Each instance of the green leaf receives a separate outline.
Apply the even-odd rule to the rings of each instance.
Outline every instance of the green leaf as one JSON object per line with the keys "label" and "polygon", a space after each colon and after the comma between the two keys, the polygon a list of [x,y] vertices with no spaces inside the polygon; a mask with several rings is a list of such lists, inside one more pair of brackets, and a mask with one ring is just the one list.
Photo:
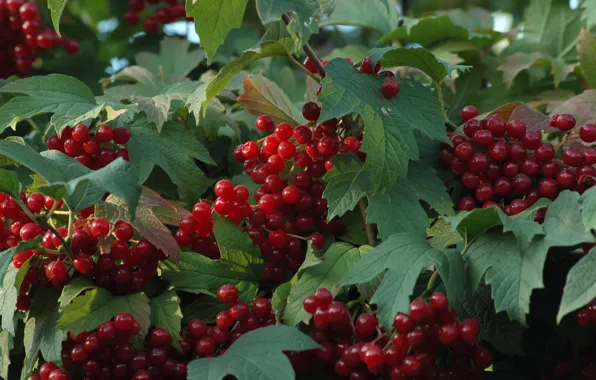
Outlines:
{"label": "green leaf", "polygon": [[180,259],[178,267],[167,268],[163,269],[163,275],[175,289],[197,294],[206,294],[215,296],[219,287],[226,284],[230,284],[240,286],[256,285],[258,278],[248,269],[244,272],[239,271],[238,265],[233,268],[228,265],[218,261],[212,260],[198,253],[192,252],[181,252],[179,259]]}
{"label": "green leaf", "polygon": [[435,266],[446,286],[449,299],[456,300],[465,290],[465,270],[463,260],[458,251],[453,249],[436,249],[431,247],[423,234],[405,233],[399,233],[393,235],[383,243],[374,248],[370,254],[362,259],[347,272],[341,282],[342,286],[368,283],[373,280],[379,275],[384,273],[383,281],[376,291],[370,302],[379,306],[379,317],[382,324],[385,328],[390,329],[395,315],[399,312],[408,313],[411,297],[417,279],[421,272],[430,266]]}
{"label": "green leaf", "polygon": [[574,192],[563,191],[547,210],[543,227],[545,235],[536,240],[524,251],[520,251],[517,241],[512,233],[489,232],[481,236],[469,246],[466,256],[467,269],[472,289],[476,289],[483,276],[487,285],[491,285],[496,312],[506,311],[511,319],[517,321],[526,327],[526,320],[525,316],[529,311],[530,296],[533,290],[543,288],[543,266],[549,249],[556,246],[566,247],[594,241],[593,236],[585,231],[580,215],[579,194]]}
{"label": "green leaf", "polygon": [[155,165],[161,167],[168,175],[172,181],[178,188],[178,192],[182,200],[190,204],[194,204],[208,187],[208,182],[203,172],[198,168],[193,159],[194,158],[208,164],[215,165],[206,148],[194,137],[192,133],[176,122],[166,122],[163,127],[162,132],[158,133],[154,126],[145,119],[141,119],[130,126],[132,135],[131,139],[127,145],[132,163],[137,167],[142,184],[147,180]]}
{"label": "green leaf", "polygon": [[214,220],[214,233],[220,252],[221,258],[221,262],[228,265],[233,270],[250,274],[252,277],[257,279],[261,277],[264,269],[263,263],[264,261],[260,249],[253,243],[248,234],[242,231],[240,227],[230,220],[215,213]]}
{"label": "green leaf", "polygon": [[321,26],[336,25],[354,25],[372,29],[381,34],[385,34],[394,29],[397,25],[398,18],[396,8],[392,6],[388,6],[386,1],[380,0],[338,0],[332,13],[320,23]]}
{"label": "green leaf", "polygon": [[380,90],[383,81],[382,77],[363,74],[343,59],[335,59],[326,66],[327,76],[322,80],[323,89],[318,99],[322,106],[320,120],[339,118],[351,113],[358,113],[363,117],[366,132],[361,150],[367,153],[365,168],[370,172],[375,191],[388,187],[398,179],[406,176],[408,161],[419,159],[419,151],[414,133],[417,130],[431,139],[447,142],[444,120],[438,101],[427,88],[418,83],[401,79],[401,90],[397,97],[390,99],[384,98]]}
{"label": "green leaf", "polygon": [[383,67],[393,67],[404,66],[416,68],[422,71],[430,77],[434,82],[439,83],[443,81],[448,75],[450,78],[453,71],[465,72],[471,68],[471,66],[453,65],[442,60],[428,50],[421,47],[403,48],[393,47],[387,48],[375,48],[370,51],[368,55],[374,66],[380,60]]}
{"label": "green leaf", "polygon": [[480,340],[485,340],[505,355],[516,356],[524,356],[523,337],[524,329],[519,323],[510,320],[505,313],[496,313],[493,304],[490,293],[490,287],[484,285],[477,290],[474,294],[456,300],[455,307],[458,313],[458,316],[461,320],[471,318],[476,319],[480,324]]}
{"label": "green leaf", "polygon": [[16,96],[0,107],[0,132],[9,127],[14,129],[19,121],[38,115],[52,113],[50,124],[59,134],[67,125],[75,125],[89,119],[97,118],[103,109],[105,104],[98,105],[90,89],[83,83],[72,77],[60,74],[52,74],[47,76],[35,76],[10,82],[0,88],[0,93],[10,93],[21,94],[27,96]]}
{"label": "green leaf", "polygon": [[326,0],[256,0],[257,11],[263,24],[278,23],[283,14],[289,13],[291,21],[286,29],[293,35],[298,34],[294,49],[297,53],[309,40],[311,35],[318,32],[318,23],[322,16],[327,15],[333,11],[334,2]]}
{"label": "green leaf", "polygon": [[305,120],[281,88],[274,82],[262,76],[262,74],[255,76],[249,74],[243,81],[244,93],[237,98],[238,102],[243,104],[250,113],[258,115],[265,114],[269,115],[276,123],[286,122],[295,125],[305,123]]}
{"label": "green leaf", "polygon": [[579,60],[581,65],[584,72],[584,75],[591,87],[596,88],[596,67],[593,65],[596,60],[596,39],[590,31],[583,29],[580,34],[579,51]]}
{"label": "green leaf", "polygon": [[67,284],[62,290],[62,292],[58,301],[61,308],[69,304],[78,296],[88,290],[96,288],[95,284],[89,280],[85,279],[81,277],[76,277]]}
{"label": "green leaf", "polygon": [[429,48],[443,41],[472,41],[479,47],[484,47],[490,45],[494,38],[493,33],[489,32],[483,33],[477,32],[471,33],[465,27],[455,24],[448,15],[442,15],[438,16],[431,16],[418,19],[404,18],[403,24],[381,38],[380,42],[394,41],[413,42]]}
{"label": "green leaf", "polygon": [[446,188],[440,179],[434,175],[434,169],[417,164],[412,163],[407,174],[407,178],[397,180],[393,186],[383,192],[374,193],[370,173],[354,155],[340,155],[331,159],[335,167],[324,176],[327,184],[323,197],[328,200],[328,220],[336,216],[341,216],[346,212],[353,209],[363,197],[368,196],[367,223],[377,223],[380,237],[385,238],[394,233],[408,231],[417,232],[429,225],[428,216],[419,201],[423,200],[442,215],[453,215],[452,203]]}
{"label": "green leaf", "polygon": [[60,19],[66,5],[67,0],[48,0],[48,8],[49,8],[53,26],[59,36],[60,34]]}
{"label": "green leaf", "polygon": [[531,0],[529,5],[524,12],[524,35],[523,42],[536,44],[540,50],[558,59],[566,61],[577,59],[577,37],[579,34],[582,26],[580,20],[581,11],[577,9],[571,9],[568,4],[554,0]]}
{"label": "green leaf", "polygon": [[517,75],[523,71],[536,66],[550,66],[552,75],[554,76],[555,87],[558,87],[561,81],[565,80],[570,73],[572,73],[575,68],[576,64],[567,64],[561,60],[542,52],[534,52],[530,53],[522,52],[517,52],[507,57],[504,63],[497,68],[503,72],[503,79],[507,85],[507,89],[511,88]]}
{"label": "green leaf", "polygon": [[284,310],[282,319],[284,323],[293,326],[301,322],[307,321],[312,317],[303,308],[302,304],[304,299],[309,295],[313,295],[317,288],[328,288],[335,296],[339,291],[339,285],[340,281],[346,272],[356,264],[362,257],[366,257],[373,248],[368,246],[355,247],[346,243],[334,243],[326,250],[323,261],[318,263],[303,270],[297,282],[293,283]]}
{"label": "green leaf", "polygon": [[8,379],[9,366],[11,362],[10,357],[10,352],[14,346],[14,337],[6,330],[2,330],[0,333],[0,378]]}
{"label": "green leaf", "polygon": [[32,255],[28,260],[26,260],[18,270],[13,286],[19,291],[22,284],[28,271],[32,264],[32,262],[38,262],[36,255]]}
{"label": "green leaf", "polygon": [[580,259],[571,269],[568,273],[557,317],[557,322],[560,323],[564,316],[575,310],[579,309],[588,304],[596,297],[596,285],[591,277],[596,269],[596,248],[592,248],[589,253]]}
{"label": "green leaf", "polygon": [[592,29],[596,24],[596,0],[585,0],[580,3],[580,7],[583,9],[582,18],[586,25],[588,29]]}
{"label": "green leaf", "polygon": [[244,334],[229,347],[224,354],[216,358],[193,360],[188,366],[188,380],[220,380],[229,375],[233,375],[239,380],[293,380],[295,376],[294,371],[287,356],[283,352],[303,351],[315,349],[320,346],[296,328],[285,326],[268,326]]}
{"label": "green leaf", "polygon": [[536,237],[545,233],[541,224],[533,221],[535,213],[538,209],[546,207],[550,202],[545,199],[542,199],[530,208],[519,214],[512,217],[508,216],[498,207],[491,207],[484,209],[479,208],[469,212],[461,212],[456,216],[447,218],[447,220],[465,241],[467,246],[492,228],[502,226],[504,232],[512,232],[517,240],[520,251],[525,251]]}
{"label": "green leaf", "polygon": [[69,159],[71,165],[80,165],[82,170],[88,171],[85,175],[79,176],[67,182],[58,182],[50,183],[38,186],[37,190],[44,195],[48,195],[56,199],[60,199],[68,195],[66,201],[73,210],[77,211],[88,207],[98,202],[106,192],[113,194],[125,200],[128,205],[131,214],[134,219],[142,187],[141,187],[133,165],[121,158],[119,158],[102,168],[94,171],[85,168],[73,159]]}
{"label": "green leaf", "polygon": [[398,180],[393,187],[369,197],[367,212],[367,223],[376,223],[379,231],[379,236],[384,239],[397,232],[419,232],[430,224],[425,210],[419,202],[424,201],[441,215],[453,215],[453,204],[444,184],[435,174],[434,170],[428,167],[414,163],[409,166],[407,178]]}
{"label": "green leaf", "polygon": [[62,314],[58,321],[58,328],[65,331],[71,331],[76,335],[84,331],[90,331],[94,330],[102,323],[114,317],[121,312],[128,312],[138,321],[143,335],[147,333],[150,323],[150,311],[149,300],[144,293],[134,293],[123,296],[114,296],[109,291],[102,288],[95,288],[87,291],[82,295],[78,296],[69,304],[61,307]]}
{"label": "green leaf", "polygon": [[582,194],[581,200],[582,206],[582,218],[586,231],[596,230],[596,188],[592,188]]}
{"label": "green leaf", "polygon": [[274,311],[276,318],[277,322],[282,322],[282,319],[292,287],[292,282],[286,282],[276,287],[271,299],[273,313]]}
{"label": "green leaf", "polygon": [[15,279],[18,271],[14,266],[10,265],[4,277],[0,291],[0,317],[2,320],[1,329],[8,331],[13,336],[15,336],[15,328],[13,319],[16,309],[15,305],[17,300],[18,291],[14,286]]}
{"label": "green leaf", "polygon": [[187,39],[173,38],[165,37],[160,42],[160,50],[159,54],[146,51],[140,52],[135,55],[135,61],[141,66],[153,73],[159,73],[164,72],[177,75],[181,77],[185,77],[205,59],[205,51],[202,49],[189,50],[191,44]]}
{"label": "green leaf", "polygon": [[[187,102],[189,98],[196,90],[199,85],[199,82],[184,82],[182,83],[176,83],[167,87],[160,91],[157,95],[148,97],[146,96],[130,96],[129,99],[133,102],[137,104],[139,112],[144,112],[149,120],[155,123],[159,134],[161,133],[164,123],[167,121],[171,111],[174,111],[180,108]],[[171,110],[172,102],[177,101],[178,107]]]}
{"label": "green leaf", "polygon": [[16,171],[11,171],[3,169],[0,169],[0,192],[4,193],[10,196],[15,198],[19,196],[21,186],[20,185]]}
{"label": "green leaf", "polygon": [[26,241],[20,241],[16,247],[12,247],[0,252],[0,283],[3,283],[4,277],[8,270],[9,266],[12,262],[15,255],[20,252],[39,247],[41,240],[40,236],[37,238],[32,240]]}
{"label": "green leaf", "polygon": [[132,225],[144,238],[148,240],[156,247],[161,250],[176,262],[180,248],[169,229],[163,224],[155,214],[154,209],[172,209],[174,206],[150,189],[143,187],[139,199],[139,203],[134,220],[124,200],[113,195],[110,195],[105,202],[100,203],[95,206],[95,216],[104,218],[113,223],[120,221],[124,221]]}
{"label": "green leaf", "polygon": [[289,57],[291,50],[291,41],[288,37],[287,32],[285,35],[279,23],[273,23],[267,30],[260,42],[254,47],[245,51],[238,59],[221,69],[209,84],[206,90],[205,99],[203,103],[203,113],[206,114],[207,105],[213,98],[221,93],[226,88],[233,77],[251,63],[255,61],[263,58],[279,56]]}
{"label": "green leaf", "polygon": [[441,218],[432,225],[432,227],[426,229],[429,244],[434,248],[448,248],[454,245],[456,245],[463,241],[460,235],[454,232],[452,227],[446,220]]}
{"label": "green leaf", "polygon": [[460,115],[461,109],[472,102],[477,93],[482,88],[484,72],[481,68],[474,67],[465,73],[459,76],[455,81],[454,87],[455,93],[450,87],[444,87],[443,94],[444,103],[447,109],[447,115],[451,121],[459,125],[463,122]]}
{"label": "green leaf", "polygon": [[25,325],[25,341],[30,343],[27,348],[26,356],[22,371],[30,374],[33,370],[35,365],[40,351],[45,361],[50,362],[61,363],[61,359],[62,343],[66,336],[65,332],[57,328],[57,322],[60,315],[58,304],[59,291],[49,288],[40,288],[36,292],[31,305]]}
{"label": "green leaf", "polygon": [[201,45],[205,49],[208,59],[208,64],[210,64],[219,46],[223,44],[230,30],[241,27],[248,0],[204,0],[198,1],[190,0],[186,0],[186,11],[188,16],[194,18],[195,23],[195,27],[199,36]]}
{"label": "green leaf", "polygon": [[182,313],[180,307],[180,300],[174,291],[167,291],[156,297],[150,299],[151,316],[151,324],[152,326],[166,329],[170,334],[174,347],[181,351],[180,342],[181,338],[180,333],[181,329]]}

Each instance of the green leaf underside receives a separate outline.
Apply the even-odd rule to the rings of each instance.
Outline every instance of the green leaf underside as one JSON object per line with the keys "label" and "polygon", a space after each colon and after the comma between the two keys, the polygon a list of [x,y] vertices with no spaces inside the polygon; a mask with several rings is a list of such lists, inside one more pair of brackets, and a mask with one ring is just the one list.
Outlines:
{"label": "green leaf underside", "polygon": [[145,182],[156,165],[163,169],[178,188],[178,192],[183,201],[193,205],[208,187],[208,182],[203,172],[198,168],[193,159],[199,160],[207,164],[215,165],[206,148],[196,139],[192,133],[179,124],[169,121],[164,124],[162,131],[158,133],[154,126],[144,118],[134,123],[130,127],[132,135],[131,139],[127,145],[131,161],[137,168],[141,182]]}
{"label": "green leaf underside", "polygon": [[565,190],[548,208],[543,225],[544,236],[537,239],[523,252],[519,250],[518,243],[512,232],[502,233],[498,231],[490,231],[481,236],[469,246],[466,256],[466,260],[471,289],[477,289],[483,275],[486,283],[492,287],[492,297],[494,301],[496,312],[506,311],[511,319],[526,325],[526,315],[529,311],[530,296],[533,290],[543,288],[543,267],[549,248],[558,246],[562,247],[571,246],[594,241],[593,237],[585,231],[580,215],[579,194]]}
{"label": "green leaf underside", "polygon": [[404,66],[416,68],[422,71],[430,77],[434,82],[439,83],[443,81],[447,76],[451,76],[453,71],[465,72],[471,68],[471,66],[453,65],[440,59],[434,54],[428,50],[421,47],[403,48],[390,47],[388,48],[375,48],[370,51],[368,55],[374,66],[380,60],[383,67],[395,67]]}
{"label": "green leaf underside", "polygon": [[242,103],[249,112],[259,115],[264,114],[268,114],[277,124],[284,122],[294,125],[305,123],[305,120],[281,88],[274,82],[261,75],[255,76],[249,74],[243,82],[244,93],[238,97],[238,102]]}
{"label": "green leaf underside", "polygon": [[86,120],[96,118],[104,108],[104,104],[98,105],[90,89],[76,78],[60,74],[51,74],[47,76],[36,76],[10,82],[0,88],[0,93],[10,93],[23,94],[13,98],[0,107],[0,132],[9,127],[14,129],[19,121],[38,115],[49,113],[54,114],[50,121],[51,126],[59,133],[68,125],[76,125]]}
{"label": "green leaf underside", "polygon": [[61,330],[57,328],[57,322],[60,315],[58,307],[58,292],[52,289],[46,288],[41,288],[36,293],[31,306],[25,325],[25,342],[31,343],[27,349],[26,356],[23,368],[23,373],[29,373],[33,371],[38,356],[40,351],[44,360],[57,363],[61,362],[62,341],[66,338],[66,334]]}
{"label": "green leaf underside", "polygon": [[206,90],[205,99],[203,103],[203,114],[206,115],[207,106],[212,99],[223,91],[227,86],[232,78],[239,72],[251,63],[255,61],[263,58],[279,56],[289,56],[291,51],[291,39],[282,27],[278,21],[270,26],[261,40],[255,47],[244,51],[242,56],[220,70],[209,84]]}
{"label": "green leaf underside", "polygon": [[180,307],[180,300],[174,291],[169,291],[150,299],[151,319],[151,324],[152,326],[166,329],[170,334],[174,347],[181,351],[180,341],[181,339],[180,333],[181,329],[181,323],[183,316]]}
{"label": "green leaf underside", "polygon": [[57,33],[60,35],[60,19],[66,5],[67,0],[48,0],[48,8],[49,8],[53,26]]}
{"label": "green leaf underside", "polygon": [[121,312],[127,312],[133,315],[140,325],[142,335],[146,334],[150,325],[150,307],[148,297],[143,293],[134,293],[123,296],[113,296],[109,291],[102,288],[93,288],[80,295],[73,299],[71,303],[61,307],[62,314],[58,321],[58,328],[65,331],[72,331],[75,336],[84,331],[93,331],[102,323],[114,317]]}
{"label": "green leaf underside", "polygon": [[446,188],[440,179],[434,175],[434,169],[414,163],[410,163],[407,178],[397,180],[392,187],[382,192],[374,193],[374,188],[370,176],[370,171],[353,155],[339,155],[331,160],[335,167],[324,176],[327,184],[323,197],[328,200],[328,219],[342,215],[355,208],[359,200],[368,197],[367,222],[377,224],[380,237],[384,239],[395,233],[407,231],[418,232],[429,225],[427,213],[419,202],[422,199],[442,215],[453,215],[452,203]]}
{"label": "green leaf underside", "polygon": [[15,305],[17,300],[18,291],[14,286],[14,284],[18,271],[14,266],[10,265],[4,276],[4,277],[0,291],[0,317],[2,320],[1,329],[8,331],[10,335],[15,336],[16,333],[13,319],[16,309]]}
{"label": "green leaf underside", "polygon": [[229,375],[233,375],[239,380],[294,380],[295,374],[289,360],[281,351],[302,351],[319,348],[319,345],[297,329],[292,327],[284,326],[269,326],[249,332],[243,335],[228,348],[224,354],[216,358],[193,360],[188,366],[188,379],[220,380]]}
{"label": "green leaf underside", "polygon": [[458,251],[453,249],[436,249],[429,246],[424,234],[404,233],[393,234],[388,240],[373,249],[371,253],[362,259],[347,272],[341,282],[341,286],[363,284],[375,279],[377,275],[384,273],[384,277],[381,284],[376,291],[370,302],[378,305],[380,321],[385,328],[390,329],[395,315],[399,312],[408,313],[412,293],[418,277],[423,270],[431,266],[435,266],[446,286],[449,299],[456,300],[465,290],[465,270],[463,260]]}
{"label": "green leaf underside", "polygon": [[419,160],[419,151],[415,138],[414,131],[418,131],[431,139],[442,141],[446,141],[444,118],[440,111],[439,103],[429,90],[420,84],[406,80],[400,80],[401,87],[399,95],[391,99],[384,98],[380,90],[384,78],[360,73],[351,65],[343,59],[334,59],[326,66],[327,76],[322,81],[323,89],[318,99],[322,106],[320,120],[328,120],[334,118],[340,118],[351,113],[359,113],[363,118],[367,132],[363,140],[362,151],[367,153],[365,168],[370,172],[375,191],[387,188],[398,179],[406,176],[409,160]]}
{"label": "green leaf underside", "polygon": [[0,169],[0,192],[1,192],[15,198],[19,196],[20,189],[20,185],[16,171],[11,171],[3,169]]}
{"label": "green leaf underside", "polygon": [[567,280],[564,289],[557,317],[557,322],[560,322],[564,316],[590,303],[596,296],[596,285],[593,280],[593,275],[596,270],[596,248],[592,248],[589,253],[582,257],[580,261],[575,264],[567,274]]}
{"label": "green leaf underside", "polygon": [[133,218],[126,203],[123,199],[110,195],[105,202],[95,205],[95,216],[104,218],[113,223],[120,221],[124,221],[132,225],[140,234],[157,248],[162,250],[166,255],[176,261],[180,248],[169,229],[164,225],[154,213],[154,209],[158,208],[171,210],[174,206],[150,189],[143,187],[139,200],[139,206],[136,211],[136,218]]}
{"label": "green leaf underside", "polygon": [[340,281],[345,273],[359,261],[362,257],[366,257],[373,248],[368,246],[355,247],[346,243],[333,243],[326,251],[324,255],[323,260],[305,269],[299,274],[297,282],[292,284],[291,290],[287,298],[287,304],[284,309],[283,318],[284,323],[293,326],[301,322],[308,321],[311,316],[305,312],[302,305],[303,301],[308,295],[312,295],[319,288],[328,288],[334,295],[338,294]]}
{"label": "green leaf underside", "polygon": [[6,330],[2,330],[0,333],[0,377],[7,379],[8,377],[9,366],[11,362],[10,357],[10,352],[14,346],[14,337]]}
{"label": "green leaf underside", "polygon": [[227,218],[215,213],[214,222],[214,233],[220,251],[221,259],[221,263],[228,265],[232,270],[249,274],[256,279],[262,276],[264,268],[264,261],[260,249],[253,243],[248,234],[242,231],[240,227]]}
{"label": "green leaf underside", "polygon": [[194,17],[195,26],[201,42],[201,46],[205,49],[208,59],[210,64],[219,46],[222,45],[230,31],[241,26],[248,0],[203,0],[199,1],[193,0],[186,0],[186,12],[189,17]]}
{"label": "green leaf underside", "polygon": [[228,265],[218,261],[212,260],[195,252],[180,252],[179,263],[178,268],[164,271],[164,275],[175,289],[197,294],[203,293],[214,296],[221,285],[230,284],[239,286],[252,283],[256,284],[258,277],[248,269],[244,272],[240,272],[238,265],[233,268]]}

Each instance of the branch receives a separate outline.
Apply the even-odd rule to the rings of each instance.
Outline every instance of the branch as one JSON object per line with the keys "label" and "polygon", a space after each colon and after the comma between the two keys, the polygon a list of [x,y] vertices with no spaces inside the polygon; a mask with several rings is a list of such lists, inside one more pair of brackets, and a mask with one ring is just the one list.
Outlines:
{"label": "branch", "polygon": [[[318,57],[314,51],[306,41],[302,49],[305,53],[314,63],[318,73],[323,79],[326,74],[321,62]],[[287,14],[282,14],[282,20],[287,26],[293,21]]]}
{"label": "branch", "polygon": [[376,234],[374,230],[374,228],[372,224],[366,223],[367,215],[366,211],[367,207],[367,202],[365,198],[364,198],[359,201],[360,210],[362,218],[365,224],[365,229],[369,245],[374,246],[372,247],[376,246],[377,241],[376,238]]}

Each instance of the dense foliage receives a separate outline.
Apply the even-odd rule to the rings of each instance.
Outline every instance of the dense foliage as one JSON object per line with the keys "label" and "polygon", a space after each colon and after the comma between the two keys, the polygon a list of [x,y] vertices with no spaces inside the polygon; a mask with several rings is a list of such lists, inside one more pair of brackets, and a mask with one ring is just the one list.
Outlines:
{"label": "dense foliage", "polygon": [[58,380],[69,379],[351,379],[596,379],[596,63],[596,1],[531,0],[527,1],[249,0],[0,0],[0,379]]}

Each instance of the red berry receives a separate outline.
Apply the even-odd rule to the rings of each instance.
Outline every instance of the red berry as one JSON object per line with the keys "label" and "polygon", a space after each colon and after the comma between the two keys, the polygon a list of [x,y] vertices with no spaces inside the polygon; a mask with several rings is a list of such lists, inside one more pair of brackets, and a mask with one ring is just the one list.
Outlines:
{"label": "red berry", "polygon": [[40,235],[41,233],[41,228],[38,224],[34,223],[27,223],[20,228],[19,235],[22,240],[26,241],[31,240]]}
{"label": "red berry", "polygon": [[314,232],[316,233],[312,233],[309,237],[309,240],[315,248],[320,250],[324,248],[325,244],[325,239],[323,235],[317,232]]}
{"label": "red berry", "polygon": [[566,169],[561,171],[557,174],[556,180],[558,185],[563,188],[570,188],[575,185],[576,177],[572,170]]}
{"label": "red berry", "polygon": [[525,148],[529,150],[534,150],[538,148],[541,144],[541,133],[538,131],[527,131],[524,135],[522,139],[522,143]]}
{"label": "red berry", "polygon": [[414,328],[414,323],[411,318],[407,315],[402,313],[398,313],[395,318],[394,321],[394,326],[397,331],[401,333],[407,333],[412,330],[413,326]]}
{"label": "red berry", "polygon": [[302,114],[304,118],[310,121],[314,121],[318,120],[320,113],[321,109],[320,109],[319,105],[313,102],[308,102],[306,103],[305,103],[302,109]]}
{"label": "red berry", "polygon": [[73,39],[67,39],[64,43],[64,47],[63,45],[64,50],[67,54],[72,55],[77,54],[80,50],[80,45],[78,41]]}
{"label": "red berry", "polygon": [[436,311],[442,311],[447,309],[448,307],[448,301],[447,297],[444,293],[440,292],[435,292],[431,295],[430,300],[430,304],[432,308]]}
{"label": "red berry", "polygon": [[486,202],[490,201],[493,199],[494,193],[492,185],[491,185],[487,183],[483,183],[476,188],[475,192],[475,196],[478,201],[483,203]]}
{"label": "red berry", "polygon": [[513,190],[520,193],[524,193],[530,190],[532,185],[532,181],[527,175],[523,174],[518,174],[518,175],[514,177],[512,184],[513,188]]}
{"label": "red berry", "polygon": [[235,188],[232,182],[228,180],[221,180],[216,183],[214,190],[215,194],[216,195],[226,200],[233,200],[235,195]]}
{"label": "red berry", "polygon": [[392,98],[398,95],[398,94],[400,90],[400,83],[396,80],[393,78],[388,78],[384,79],[382,86],[382,92],[384,97],[388,98]]}
{"label": "red berry", "polygon": [[216,349],[216,344],[212,337],[202,337],[196,342],[195,346],[195,350],[198,356],[205,356],[210,355],[214,353]]}
{"label": "red berry", "polygon": [[354,324],[356,334],[359,339],[366,340],[370,339],[374,334],[376,330],[378,323],[377,318],[371,314],[365,313],[359,315],[356,320]]}
{"label": "red berry", "polygon": [[113,138],[114,142],[121,145],[125,145],[130,139],[131,137],[131,133],[129,129],[124,127],[117,127],[113,129]]}
{"label": "red berry", "polygon": [[504,120],[498,117],[492,116],[491,116],[484,120],[486,120],[486,129],[492,132],[494,136],[502,136],[506,133],[507,126]]}
{"label": "red berry", "polygon": [[526,131],[526,127],[524,123],[522,121],[518,120],[513,120],[508,123],[506,129],[507,127],[507,133],[508,133],[510,137],[517,139],[525,135]]}
{"label": "red berry", "polygon": [[579,131],[581,140],[587,143],[591,143],[595,141],[596,141],[596,124],[585,124],[581,126]]}
{"label": "red berry", "polygon": [[106,125],[101,125],[96,132],[95,137],[98,142],[105,143],[110,142],[113,138],[113,132],[112,128]]}
{"label": "red berry", "polygon": [[555,153],[555,149],[553,145],[548,143],[543,143],[535,150],[534,154],[536,158],[540,161],[549,161],[553,158]]}
{"label": "red berry", "polygon": [[577,167],[583,164],[583,154],[577,149],[573,148],[569,148],[564,151],[562,155],[562,159],[565,164],[572,167]]}
{"label": "red berry", "polygon": [[461,198],[458,202],[457,207],[459,210],[466,211],[470,211],[474,209],[476,204],[476,202],[474,198],[470,196],[466,196]]}
{"label": "red berry", "polygon": [[362,61],[359,71],[364,74],[376,74],[380,71],[381,64],[379,60],[373,69],[372,62],[369,57],[365,57]]}
{"label": "red berry", "polygon": [[482,148],[486,148],[490,147],[493,143],[494,141],[494,137],[493,132],[492,132],[488,130],[478,130],[474,135],[473,141],[475,145]]}
{"label": "red berry", "polygon": [[171,337],[168,331],[162,328],[157,328],[153,329],[149,337],[149,339],[153,346],[158,347],[164,347],[168,346],[171,342]]}
{"label": "red berry", "polygon": [[318,308],[326,308],[330,305],[333,300],[333,295],[328,289],[324,288],[320,288],[315,291],[314,297]]}
{"label": "red berry", "polygon": [[454,152],[456,157],[463,161],[469,161],[472,157],[474,154],[474,150],[471,144],[467,142],[465,142],[460,144],[455,148],[455,152]]}
{"label": "red berry", "polygon": [[545,178],[540,181],[539,185],[539,189],[540,197],[548,198],[552,198],[556,197],[558,191],[557,188],[557,183],[554,179],[550,178]]}
{"label": "red berry", "polygon": [[69,376],[67,372],[63,370],[58,368],[58,369],[53,370],[50,374],[48,378],[48,380],[68,380],[69,378]]}
{"label": "red berry", "polygon": [[106,237],[109,233],[110,229],[110,225],[108,221],[105,219],[101,218],[97,218],[93,220],[93,221],[90,228],[90,231],[92,235],[98,238],[102,238]]}
{"label": "red berry", "polygon": [[457,327],[451,324],[444,324],[439,330],[439,339],[442,343],[446,345],[450,345],[454,343],[459,339],[460,333]]}
{"label": "red berry", "polygon": [[415,376],[421,373],[422,371],[422,365],[418,359],[414,356],[406,356],[402,364],[402,371],[407,375],[411,376]]}
{"label": "red berry", "polygon": [[563,131],[567,131],[575,127],[576,123],[575,119],[572,115],[568,114],[561,114],[556,118],[555,123],[556,128],[557,128]]}
{"label": "red berry", "polygon": [[256,125],[257,129],[263,132],[270,132],[275,128],[275,124],[271,117],[267,115],[262,115],[258,117],[256,121]]}
{"label": "red berry", "polygon": [[480,329],[479,323],[474,319],[466,319],[460,323],[459,330],[460,328],[460,335],[463,341],[468,342],[466,343],[471,343],[477,340]]}
{"label": "red berry", "polygon": [[417,300],[412,302],[409,309],[410,311],[410,316],[412,320],[418,323],[425,322],[428,318],[428,309],[426,303],[420,300]]}
{"label": "red berry", "polygon": [[471,119],[475,118],[479,113],[477,108],[471,105],[468,105],[463,108],[461,112],[461,117],[464,122],[468,122]]}
{"label": "red berry", "polygon": [[217,294],[220,301],[225,303],[228,304],[233,304],[237,301],[238,297],[238,289],[236,286],[232,285],[224,285],[219,288],[219,289]]}

